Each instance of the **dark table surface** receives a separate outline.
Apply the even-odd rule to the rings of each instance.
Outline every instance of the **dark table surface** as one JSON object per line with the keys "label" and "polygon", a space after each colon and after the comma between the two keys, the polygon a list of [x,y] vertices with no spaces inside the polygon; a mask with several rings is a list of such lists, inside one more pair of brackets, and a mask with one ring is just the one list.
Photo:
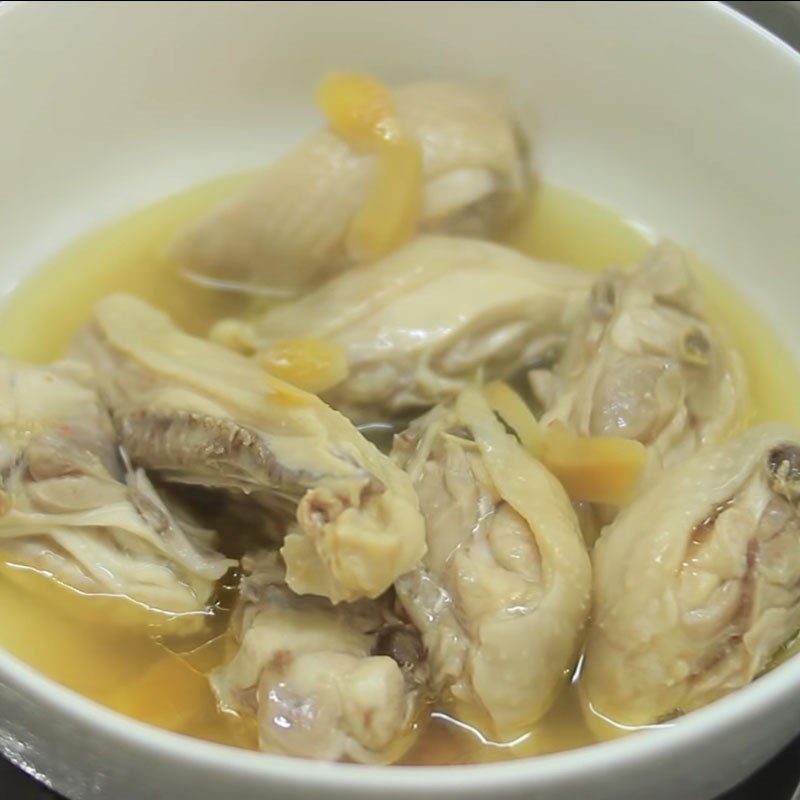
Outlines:
{"label": "dark table surface", "polygon": [[[800,794],[794,795],[800,781],[800,736],[794,743],[769,764],[734,790],[718,800],[800,800]],[[754,19],[800,51],[800,2],[771,2],[759,0],[748,2],[728,2],[729,6]],[[0,798],[11,800],[60,800],[57,795],[23,773],[7,761],[0,758]]]}

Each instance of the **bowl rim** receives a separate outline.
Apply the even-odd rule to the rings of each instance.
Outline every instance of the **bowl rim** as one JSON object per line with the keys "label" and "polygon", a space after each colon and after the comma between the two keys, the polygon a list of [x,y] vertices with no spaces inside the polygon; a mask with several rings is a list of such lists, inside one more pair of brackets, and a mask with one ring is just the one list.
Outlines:
{"label": "bowl rim", "polygon": [[[190,768],[193,764],[222,773],[234,773],[266,782],[275,779],[291,782],[300,776],[308,788],[326,790],[374,790],[384,788],[431,791],[463,788],[467,780],[471,791],[498,790],[525,785],[545,785],[579,772],[600,774],[656,759],[666,753],[692,750],[729,729],[746,723],[777,703],[788,693],[800,691],[800,654],[787,660],[745,687],[705,707],[689,713],[670,723],[640,731],[636,734],[560,752],[489,763],[434,766],[399,766],[388,770],[385,766],[342,763],[328,763],[248,750],[165,730],[121,714],[51,679],[0,646],[0,689],[10,686],[21,695],[113,741]],[[724,15],[750,36],[760,38],[771,47],[775,57],[791,61],[800,76],[800,52],[745,15],[717,0],[706,0],[692,5],[711,14]],[[0,17],[27,12],[34,4],[24,0],[13,0],[0,5]]]}
{"label": "bowl rim", "polygon": [[391,766],[323,762],[244,749],[165,730],[119,713],[49,678],[6,651],[0,649],[0,673],[7,668],[28,698],[92,729],[94,733],[161,758],[167,758],[190,768],[194,765],[257,779],[279,779],[291,781],[300,775],[310,788],[368,790],[390,787],[412,790],[444,790],[463,787],[466,779],[471,790],[499,790],[525,784],[543,785],[579,772],[598,774],[658,758],[668,751],[681,752],[694,750],[734,727],[745,725],[789,691],[800,691],[800,655],[790,658],[747,686],[670,723],[639,731],[635,734],[555,753],[487,763],[434,766]]}

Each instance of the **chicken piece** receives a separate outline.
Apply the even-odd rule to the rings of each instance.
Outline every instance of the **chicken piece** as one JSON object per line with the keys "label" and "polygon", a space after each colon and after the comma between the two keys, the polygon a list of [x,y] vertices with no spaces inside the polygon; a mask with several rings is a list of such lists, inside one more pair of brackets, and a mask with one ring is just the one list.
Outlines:
{"label": "chicken piece", "polygon": [[120,437],[135,462],[171,481],[255,494],[270,505],[291,508],[296,518],[281,547],[288,569],[287,583],[295,592],[325,595],[335,602],[381,595],[399,575],[418,563],[425,550],[424,525],[409,478],[360,435],[350,422],[315,397],[272,377],[251,360],[180,331],[165,314],[130,296],[114,295],[98,303],[92,323],[81,338],[80,348],[94,365]]}
{"label": "chicken piece", "polygon": [[[277,554],[264,552],[244,560],[245,575],[233,626],[240,648],[230,663],[211,674],[212,686],[223,709],[257,715],[260,745],[263,750],[317,759],[388,763],[400,757],[413,740],[412,723],[420,711],[423,694],[416,675],[422,664],[422,648],[415,630],[396,621],[382,602],[367,600],[335,606],[323,598],[295,595],[285,584],[285,570]],[[379,651],[387,639],[404,640],[399,661]]]}
{"label": "chicken piece", "polygon": [[506,739],[528,729],[547,712],[576,658],[588,612],[591,577],[589,561],[572,507],[559,482],[505,430],[478,390],[470,388],[461,393],[453,405],[437,407],[397,437],[393,455],[414,480],[427,526],[428,552],[422,565],[395,582],[396,594],[421,634],[428,654],[433,690],[451,695],[471,721],[488,714],[496,735]]}
{"label": "chicken piece", "polygon": [[742,423],[749,402],[743,365],[737,353],[728,346],[708,318],[699,293],[680,251],[666,244],[653,251],[640,267],[611,268],[594,286],[583,317],[570,338],[560,361],[552,371],[535,371],[530,374],[534,393],[545,408],[542,425],[558,421],[580,436],[612,436],[638,440],[648,448],[652,476],[661,468],[682,461],[704,443],[720,441]]}
{"label": "chicken piece", "polygon": [[[366,199],[375,167],[376,156],[354,148],[330,129],[324,129],[264,171],[249,189],[219,206],[184,230],[170,248],[174,258],[196,273],[227,281],[259,283],[273,287],[302,287],[337,272],[352,263],[356,254],[346,250],[347,231]],[[509,115],[477,90],[449,83],[415,83],[400,88],[393,94],[399,120],[410,137],[420,143],[422,151],[422,194],[419,228],[483,235],[499,227],[519,203],[528,182],[526,147]]]}
{"label": "chicken piece", "polygon": [[776,653],[800,628],[800,434],[791,428],[776,424],[759,426],[725,444],[706,447],[685,462],[663,473],[658,482],[618,515],[614,523],[604,531],[594,551],[594,608],[581,688],[589,707],[604,717],[626,725],[648,725],[704,705],[744,685],[765,670]]}
{"label": "chicken piece", "polygon": [[31,366],[4,357],[0,359],[0,549],[7,557],[46,572],[80,592],[122,595],[160,611],[174,613],[204,610],[217,582],[234,563],[211,550],[212,533],[176,518],[158,496],[143,471],[127,468],[121,460],[113,427],[93,388],[91,370],[80,362],[61,362],[50,367]]}
{"label": "chicken piece", "polygon": [[[413,408],[428,407],[453,396],[480,373],[487,377],[505,377],[534,362],[559,342],[588,297],[591,278],[567,267],[537,262],[501,245],[471,239],[423,235],[391,255],[375,263],[351,269],[300,300],[275,307],[250,325],[240,325],[238,341],[251,350],[264,350],[284,340],[305,336],[332,342],[347,353],[348,376],[322,396],[356,420],[391,417]],[[216,332],[231,334],[229,323]]]}

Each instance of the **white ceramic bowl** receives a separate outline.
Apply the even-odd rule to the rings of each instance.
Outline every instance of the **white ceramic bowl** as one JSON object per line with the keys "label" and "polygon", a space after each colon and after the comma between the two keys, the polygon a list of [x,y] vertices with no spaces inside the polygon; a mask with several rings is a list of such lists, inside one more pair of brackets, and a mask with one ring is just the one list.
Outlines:
{"label": "white ceramic bowl", "polygon": [[[314,124],[309,93],[322,71],[333,66],[369,70],[389,79],[442,76],[508,79],[519,108],[536,110],[536,154],[547,180],[575,189],[655,227],[696,250],[742,285],[797,352],[800,342],[796,299],[800,293],[800,58],[768,34],[715,3],[300,3],[270,4],[92,3],[2,4],[0,12],[0,289],[3,293],[71,238],[125,211],[210,176],[262,163]],[[0,747],[11,758],[73,799],[133,800],[290,798],[511,798],[606,800],[624,798],[704,800],[752,771],[800,730],[800,659],[794,659],[745,689],[664,729],[573,752],[496,765],[393,769],[314,763],[249,753],[173,735],[126,719],[54,684],[6,653],[0,652]]]}

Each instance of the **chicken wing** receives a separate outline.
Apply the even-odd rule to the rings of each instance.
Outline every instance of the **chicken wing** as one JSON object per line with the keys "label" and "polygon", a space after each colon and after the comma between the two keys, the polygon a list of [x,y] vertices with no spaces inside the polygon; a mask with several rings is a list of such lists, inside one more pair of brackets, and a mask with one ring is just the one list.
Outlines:
{"label": "chicken wing", "polygon": [[[348,375],[322,397],[357,421],[396,416],[449,399],[481,373],[485,378],[506,377],[530,365],[560,342],[588,296],[591,280],[586,274],[562,266],[537,262],[501,245],[458,237],[422,236],[382,260],[348,270],[300,300],[275,307],[249,325],[238,325],[235,343],[255,352],[301,336],[334,343],[345,351]],[[216,329],[222,341],[232,332],[229,324]]]}
{"label": "chicken wing", "polygon": [[217,581],[234,564],[211,549],[213,533],[179,519],[169,510],[142,471],[129,468],[120,457],[114,428],[94,389],[91,369],[78,362],[61,362],[50,367],[39,367],[1,358],[0,363],[0,550],[13,559],[49,573],[65,584],[83,592],[122,595],[160,611],[175,613],[205,609]]}
{"label": "chicken wing", "polygon": [[[301,287],[337,272],[354,261],[346,246],[346,231],[367,196],[369,182],[375,169],[375,157],[358,151],[330,129],[321,131],[266,170],[249,189],[204,216],[179,235],[171,248],[174,257],[195,272],[230,281],[255,282],[276,287]],[[518,202],[528,179],[525,146],[510,116],[479,91],[450,83],[418,83],[399,88],[394,94],[399,117],[407,132],[421,144],[423,183],[420,228],[482,234],[497,228]]]}
{"label": "chicken wing", "polygon": [[411,476],[418,491],[427,530],[428,552],[421,566],[400,578],[394,586],[406,612],[421,632],[427,650],[434,691],[450,695],[468,716],[489,716],[494,734],[505,738],[530,728],[549,708],[577,656],[588,609],[591,578],[589,561],[569,499],[556,479],[503,428],[478,390],[467,388],[452,405],[436,407],[397,438],[393,455]]}
{"label": "chicken wing", "polygon": [[[278,554],[264,552],[244,560],[245,572],[234,626],[239,648],[231,662],[211,675],[212,684],[223,709],[257,715],[260,746],[264,750],[317,759],[387,763],[398,758],[413,741],[412,722],[421,709],[422,691],[415,674],[421,665],[422,649],[414,630],[398,622],[383,602],[367,600],[335,606],[323,598],[296,595],[285,585],[285,571]],[[399,660],[380,652],[387,639],[400,637],[407,643]]]}
{"label": "chicken wing", "polygon": [[289,586],[296,592],[321,594],[336,601],[379,596],[398,576],[416,564],[425,551],[424,526],[409,478],[360,435],[350,422],[314,396],[271,377],[253,361],[180,331],[165,314],[130,296],[108,296],[96,306],[93,322],[81,337],[80,348],[94,366],[120,436],[133,461],[171,481],[229,489],[259,496],[268,504],[291,508],[296,518],[281,548],[287,565]]}
{"label": "chicken wing", "polygon": [[638,440],[647,447],[655,470],[683,460],[704,443],[720,441],[742,423],[749,402],[743,365],[737,353],[727,345],[710,320],[682,254],[673,246],[665,245],[652,252],[640,267],[609,270],[594,286],[581,321],[569,339],[562,358],[552,371],[536,371],[531,374],[532,388],[546,410],[541,423],[561,422],[579,436],[616,436]]}
{"label": "chicken wing", "polygon": [[746,684],[768,667],[773,656],[800,628],[800,434],[786,425],[761,425],[724,444],[704,448],[687,461],[663,473],[658,482],[624,510],[603,533],[594,551],[594,610],[582,680],[583,694],[593,711],[625,725],[651,724],[706,704]]}

